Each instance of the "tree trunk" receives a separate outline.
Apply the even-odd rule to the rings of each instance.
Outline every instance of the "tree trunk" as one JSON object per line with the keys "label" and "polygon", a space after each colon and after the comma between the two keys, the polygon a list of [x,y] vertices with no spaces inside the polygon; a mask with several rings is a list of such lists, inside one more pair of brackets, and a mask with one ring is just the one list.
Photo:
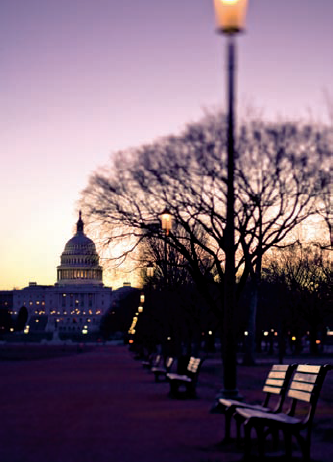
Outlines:
{"label": "tree trunk", "polygon": [[318,353],[318,345],[316,341],[317,341],[318,330],[316,325],[312,324],[312,325],[309,332],[310,350],[310,354],[315,355],[319,354]]}
{"label": "tree trunk", "polygon": [[255,365],[255,349],[256,341],[255,337],[256,325],[256,317],[258,301],[258,291],[259,293],[257,280],[258,279],[254,278],[252,285],[248,316],[248,326],[247,330],[248,334],[246,338],[245,344],[246,346],[244,355],[243,360],[243,365]]}

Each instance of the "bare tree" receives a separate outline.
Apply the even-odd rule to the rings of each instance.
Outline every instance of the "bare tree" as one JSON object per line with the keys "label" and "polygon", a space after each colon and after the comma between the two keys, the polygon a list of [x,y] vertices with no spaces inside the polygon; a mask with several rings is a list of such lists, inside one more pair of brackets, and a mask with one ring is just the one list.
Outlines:
{"label": "bare tree", "polygon": [[[209,271],[214,272],[216,282],[222,282],[224,275],[224,237],[226,210],[226,146],[224,117],[220,114],[208,116],[198,123],[191,124],[178,136],[171,136],[160,139],[154,143],[114,154],[109,168],[97,172],[91,176],[89,185],[83,193],[82,204],[94,223],[103,230],[105,239],[108,244],[128,241],[129,247],[118,255],[122,260],[149,236],[163,240],[163,232],[156,224],[163,209],[167,207],[184,232],[172,231],[168,237],[168,244],[182,255],[191,276],[218,319],[222,319],[222,297],[212,297],[210,287],[211,279],[207,278],[207,267],[201,264],[203,258],[212,263]],[[323,139],[325,132],[321,128],[298,124],[269,124],[254,122],[242,126],[238,133],[235,179],[236,185],[235,217],[236,233],[235,246],[237,258],[236,271],[238,282],[238,296],[250,276],[253,283],[253,291],[249,316],[251,333],[254,333],[257,301],[261,275],[263,255],[271,248],[285,243],[291,230],[315,211],[315,194],[319,170],[318,166],[329,154]],[[251,346],[248,361],[253,361],[253,350]],[[217,284],[222,292],[224,284]],[[250,340],[254,345],[254,336],[250,335]]]}
{"label": "bare tree", "polygon": [[236,219],[242,251],[240,263],[244,264],[244,270],[241,276],[244,282],[250,275],[252,288],[252,294],[249,304],[248,344],[244,360],[248,364],[254,362],[255,336],[255,322],[261,277],[263,256],[272,248],[281,245],[287,245],[290,241],[291,231],[315,212],[315,201],[318,187],[316,183],[321,173],[318,167],[317,161],[325,162],[329,153],[328,146],[324,141],[324,132],[308,125],[290,124],[271,125],[254,123],[249,127],[243,128],[244,140],[241,144],[242,152],[239,159],[238,168],[238,200],[239,208],[236,214]]}
{"label": "bare tree", "polygon": [[318,214],[324,221],[327,227],[329,235],[329,240],[330,244],[328,246],[319,242],[318,245],[324,248],[328,249],[333,250],[333,189],[332,176],[331,169],[327,168],[320,171],[320,175],[318,181],[318,187],[317,206],[316,210]]}

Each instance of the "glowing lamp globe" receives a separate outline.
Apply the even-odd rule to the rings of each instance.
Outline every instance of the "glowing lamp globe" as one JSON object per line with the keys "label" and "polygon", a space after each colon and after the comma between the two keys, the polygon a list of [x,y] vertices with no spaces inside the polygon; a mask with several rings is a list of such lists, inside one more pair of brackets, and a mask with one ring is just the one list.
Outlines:
{"label": "glowing lamp globe", "polygon": [[215,15],[216,19],[217,27],[218,32],[226,34],[234,34],[243,30],[245,26],[245,19],[247,7],[248,0],[214,0]]}
{"label": "glowing lamp globe", "polygon": [[154,267],[152,263],[149,263],[146,268],[147,277],[151,278],[152,276],[153,278],[154,272]]}
{"label": "glowing lamp globe", "polygon": [[161,226],[164,231],[168,234],[172,226],[172,216],[169,211],[165,210],[161,215],[160,217],[161,221]]}

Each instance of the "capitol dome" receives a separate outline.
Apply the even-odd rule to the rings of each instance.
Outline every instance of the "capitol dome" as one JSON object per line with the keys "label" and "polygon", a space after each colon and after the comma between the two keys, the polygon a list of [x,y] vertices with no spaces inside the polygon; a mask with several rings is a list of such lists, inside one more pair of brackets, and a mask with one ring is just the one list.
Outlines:
{"label": "capitol dome", "polygon": [[57,268],[57,277],[58,285],[79,284],[92,284],[103,285],[102,280],[102,268],[99,264],[99,259],[94,242],[84,234],[84,226],[80,210],[79,215],[79,219],[77,223],[77,232],[66,244],[63,252],[61,255],[61,264]]}

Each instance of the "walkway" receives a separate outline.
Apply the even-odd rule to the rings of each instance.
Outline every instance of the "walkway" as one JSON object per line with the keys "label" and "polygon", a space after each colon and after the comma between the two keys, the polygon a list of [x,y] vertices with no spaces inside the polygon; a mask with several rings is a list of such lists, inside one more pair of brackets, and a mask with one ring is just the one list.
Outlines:
{"label": "walkway", "polygon": [[[140,361],[135,361],[125,346],[101,346],[81,353],[48,359],[40,359],[21,361],[0,361],[1,374],[0,385],[0,462],[219,462],[241,461],[243,454],[232,445],[222,448],[217,445],[223,434],[223,416],[209,413],[217,391],[221,387],[220,366],[217,361],[208,359],[203,365],[198,384],[198,400],[177,400],[168,398],[168,383],[155,384],[152,375],[141,367]],[[319,403],[317,424],[314,430],[312,453],[315,462],[331,462],[333,451],[332,430],[333,406],[333,372],[323,388],[323,400]],[[239,367],[239,385],[247,398],[260,399],[260,394],[251,389],[260,388],[269,365],[261,365],[254,368]]]}

